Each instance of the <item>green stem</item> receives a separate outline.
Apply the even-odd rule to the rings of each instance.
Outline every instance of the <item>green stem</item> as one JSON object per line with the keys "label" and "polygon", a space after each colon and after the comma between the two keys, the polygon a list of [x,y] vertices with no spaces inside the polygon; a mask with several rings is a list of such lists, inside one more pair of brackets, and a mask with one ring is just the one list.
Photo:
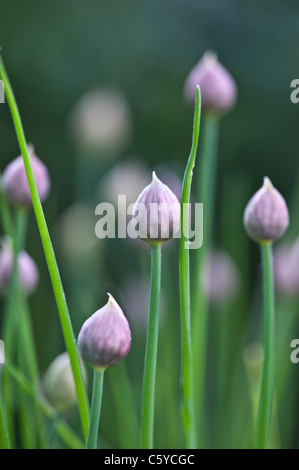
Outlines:
{"label": "green stem", "polygon": [[[17,300],[19,290],[18,267],[18,255],[23,246],[25,236],[27,221],[27,214],[22,211],[17,211],[16,214],[15,224],[13,224],[10,212],[6,209],[6,222],[4,226],[6,233],[10,235],[12,239],[13,259],[13,263],[8,292],[5,301],[4,323],[3,332],[3,337],[5,344],[6,357],[11,359],[17,354],[20,343],[20,335],[22,332],[19,321],[19,306]],[[14,446],[15,432],[14,433],[15,424],[14,413],[15,407],[14,398],[14,392],[10,378],[6,376],[4,370],[3,379],[3,398],[11,445]],[[19,399],[18,404],[20,409],[27,409],[22,407],[23,400]],[[6,201],[3,195],[2,205],[2,209],[5,209]],[[21,426],[21,430],[28,435],[26,431],[27,426]],[[22,420],[23,413],[18,414]]]}
{"label": "green stem", "polygon": [[153,449],[154,415],[155,387],[158,340],[159,315],[160,294],[161,276],[161,244],[151,246],[151,283],[150,294],[149,315],[147,333],[144,370],[142,402],[141,427],[141,449]]}
{"label": "green stem", "polygon": [[275,340],[275,309],[274,290],[273,271],[272,248],[272,243],[261,244],[261,250],[263,277],[263,293],[264,315],[264,360],[263,371],[260,395],[258,420],[257,439],[256,446],[260,449],[266,449],[268,445],[270,430],[273,402],[274,370]]}
{"label": "green stem", "polygon": [[42,412],[48,419],[52,419],[54,424],[54,428],[61,439],[70,447],[74,449],[83,449],[84,447],[83,443],[72,430],[68,425],[46,401],[40,397],[38,392],[35,387],[24,375],[18,368],[14,366],[12,362],[6,359],[4,368],[10,375],[27,394],[32,397]]}
{"label": "green stem", "polygon": [[[10,449],[10,444],[8,432],[7,425],[3,411],[3,409],[2,398],[0,394],[0,448],[3,449]],[[0,373],[1,375],[1,371],[0,369]]]}
{"label": "green stem", "polygon": [[212,242],[212,226],[214,210],[215,185],[217,153],[219,118],[211,114],[205,116],[203,131],[203,137],[202,154],[199,175],[197,200],[203,204],[203,243],[201,248],[195,252],[194,269],[194,279],[192,309],[193,313],[192,334],[194,359],[196,363],[195,388],[195,393],[197,400],[196,416],[198,416],[198,436],[200,444],[203,445],[204,433],[204,403],[205,397],[207,349],[208,315],[208,300],[202,287],[200,278],[203,265]]}
{"label": "green stem", "polygon": [[92,394],[91,411],[90,421],[89,426],[88,435],[86,443],[86,449],[96,449],[97,445],[99,425],[101,411],[102,395],[103,388],[104,370],[98,370],[94,369],[93,390]]}
{"label": "green stem", "polygon": [[197,444],[196,433],[195,409],[194,394],[194,373],[192,343],[191,332],[191,311],[190,288],[190,278],[189,241],[189,234],[185,232],[188,225],[189,219],[191,185],[194,166],[197,152],[199,136],[201,105],[200,91],[197,87],[195,106],[192,143],[190,155],[187,163],[182,186],[181,207],[181,224],[179,276],[180,276],[180,295],[181,317],[182,355],[183,366],[182,369],[182,392],[183,396],[182,413],[182,419],[185,442],[187,448],[195,448]]}
{"label": "green stem", "polygon": [[4,82],[7,101],[9,105],[23,159],[32,198],[33,206],[42,242],[57,305],[62,329],[66,346],[70,359],[77,395],[83,433],[84,437],[87,437],[89,417],[89,408],[88,399],[75,340],[66,300],[54,251],[48,229],[38,192],[27,147],[27,144],[21,119],[15,98],[4,65],[2,58],[0,56],[0,76]]}
{"label": "green stem", "polygon": [[5,234],[12,237],[13,235],[13,231],[11,217],[9,206],[7,201],[3,192],[2,183],[2,176],[0,173],[0,208],[1,218],[2,228]]}
{"label": "green stem", "polygon": [[[136,403],[129,375],[124,361],[118,365],[117,369],[111,368],[109,371],[110,388],[112,392],[114,400],[114,403],[118,425],[119,442],[122,449],[127,449],[138,448],[139,428],[138,415],[136,407]],[[125,401],[126,406],[123,405]]]}

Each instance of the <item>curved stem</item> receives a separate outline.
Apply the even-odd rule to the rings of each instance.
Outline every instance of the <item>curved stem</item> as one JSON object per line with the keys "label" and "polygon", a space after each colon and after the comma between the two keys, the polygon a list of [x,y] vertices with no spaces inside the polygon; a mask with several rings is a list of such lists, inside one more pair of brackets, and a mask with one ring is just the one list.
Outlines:
{"label": "curved stem", "polygon": [[197,89],[194,116],[193,135],[191,151],[187,164],[183,181],[181,201],[181,227],[180,250],[180,294],[181,316],[182,348],[182,357],[183,361],[182,376],[182,391],[183,395],[182,416],[183,429],[185,441],[187,448],[196,448],[196,432],[194,390],[194,373],[192,343],[191,332],[191,312],[190,289],[190,272],[189,249],[188,245],[189,237],[185,232],[189,221],[190,207],[189,208],[193,169],[195,162],[199,137],[201,103],[199,87]]}
{"label": "curved stem", "polygon": [[59,313],[61,325],[67,350],[69,355],[75,383],[82,426],[84,436],[86,436],[88,431],[89,413],[89,407],[86,390],[73,331],[66,300],[54,251],[48,229],[38,192],[27,147],[27,144],[21,119],[15,98],[1,56],[0,58],[0,76],[4,83],[6,96],[10,109],[16,133],[23,159],[32,198],[33,206],[41,238],[46,259],[53,288]]}
{"label": "curved stem", "polygon": [[141,448],[146,449],[153,449],[154,412],[155,390],[156,365],[157,359],[158,336],[159,316],[160,291],[161,279],[161,244],[151,246],[151,285],[150,294],[149,315],[147,333],[143,385],[142,405],[141,426]]}
{"label": "curved stem", "polygon": [[263,371],[260,395],[258,420],[257,439],[256,444],[258,449],[266,449],[268,446],[272,413],[273,399],[274,369],[275,339],[275,309],[274,290],[273,271],[272,248],[272,243],[261,244],[261,250],[263,277],[264,330],[264,360]]}
{"label": "curved stem", "polygon": [[104,371],[102,370],[98,370],[94,369],[93,389],[92,396],[91,411],[88,435],[86,443],[86,449],[96,449],[97,447],[98,433],[100,417],[101,410],[102,396],[103,387]]}

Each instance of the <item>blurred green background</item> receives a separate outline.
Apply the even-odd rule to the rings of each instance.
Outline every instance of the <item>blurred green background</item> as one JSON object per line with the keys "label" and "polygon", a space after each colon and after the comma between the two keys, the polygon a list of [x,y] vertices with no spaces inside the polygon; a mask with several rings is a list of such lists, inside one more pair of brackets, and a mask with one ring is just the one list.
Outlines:
{"label": "blurred green background", "polygon": [[[110,290],[125,308],[124,280],[132,274],[149,270],[149,254],[148,249],[112,239],[105,244],[95,239],[97,257],[67,260],[57,232],[57,225],[66,210],[80,199],[90,203],[91,230],[96,223],[95,206],[100,202],[97,189],[102,176],[119,162],[135,157],[144,163],[150,171],[161,163],[169,164],[181,179],[190,149],[193,111],[183,98],[182,91],[186,76],[207,49],[214,50],[236,80],[238,88],[237,106],[221,121],[216,212],[216,240],[224,233],[231,234],[231,215],[223,212],[223,188],[230,186],[230,198],[240,210],[233,213],[233,227],[239,226],[238,234],[247,244],[242,225],[243,201],[261,186],[263,177],[267,175],[287,200],[291,201],[298,177],[298,121],[299,106],[290,102],[290,82],[299,75],[298,37],[299,25],[299,7],[296,1],[280,1],[194,0],[128,1],[114,0],[71,0],[44,2],[33,0],[0,0],[0,43],[4,60],[16,95],[28,141],[34,143],[37,155],[45,162],[51,175],[52,189],[44,208],[60,266],[76,334],[85,318],[106,302],[106,292]],[[97,164],[84,156],[84,150],[76,144],[69,131],[70,113],[83,95],[94,87],[116,87],[126,98],[130,112],[132,127],[130,138],[113,158],[101,159]],[[39,288],[31,300],[40,367],[43,372],[50,362],[63,348],[58,317],[36,224],[31,212],[27,248],[39,265],[41,276]],[[7,105],[0,105],[0,170],[20,152]],[[139,394],[142,369],[144,341],[137,336],[128,359],[129,371]],[[247,279],[250,293],[254,291],[259,255],[256,245],[248,241],[248,249],[251,253]],[[167,286],[168,273],[177,274],[177,261],[171,247],[166,251],[164,277]],[[175,311],[173,320],[176,333],[179,325],[178,290],[174,280],[170,290]],[[161,446],[170,446],[179,437],[168,438],[161,432]],[[175,359],[179,377],[180,358],[178,350]],[[173,384],[163,384],[166,397]],[[295,429],[289,442],[298,440]],[[111,430],[105,437],[114,444]],[[233,238],[226,242],[228,248],[235,244]],[[91,166],[85,177],[82,169]],[[290,207],[292,218],[298,216]]]}

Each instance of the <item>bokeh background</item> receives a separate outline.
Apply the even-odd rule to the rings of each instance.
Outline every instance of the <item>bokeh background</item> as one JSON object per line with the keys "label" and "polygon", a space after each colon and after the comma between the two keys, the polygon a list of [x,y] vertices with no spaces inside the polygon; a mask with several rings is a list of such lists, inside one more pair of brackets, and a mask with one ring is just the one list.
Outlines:
{"label": "bokeh background", "polygon": [[[2,0],[0,6],[0,43],[4,60],[16,95],[28,141],[33,143],[37,154],[49,168],[52,184],[51,193],[44,208],[64,283],[76,335],[85,319],[106,302],[106,292],[111,292],[118,300],[130,320],[134,335],[131,352],[126,363],[135,396],[138,416],[144,351],[144,329],[148,292],[149,252],[147,247],[124,240],[98,240],[94,235],[96,205],[112,196],[111,170],[118,170],[118,184],[125,184],[127,176],[137,171],[136,185],[150,182],[151,171],[168,168],[178,179],[182,178],[191,143],[193,110],[184,100],[182,92],[186,76],[206,50],[214,50],[236,80],[238,88],[238,98],[235,108],[221,120],[217,179],[215,239],[229,251],[242,272],[243,278],[242,300],[236,312],[249,326],[247,340],[256,339],[260,326],[260,302],[255,283],[259,277],[259,254],[257,246],[247,240],[242,225],[242,215],[248,197],[261,186],[263,177],[268,175],[290,205],[291,219],[296,224],[297,213],[292,202],[298,180],[298,132],[299,106],[290,102],[290,82],[299,75],[298,39],[299,7],[296,1],[261,1],[242,2],[235,0],[164,0],[157,2],[141,0],[84,0],[40,2],[36,0]],[[172,410],[179,407],[177,388],[180,371],[179,347],[170,349],[171,342],[179,338],[179,315],[177,246],[175,242],[165,249],[163,276],[160,351],[169,349],[158,364],[159,391],[158,398],[157,437],[160,447],[180,446],[180,433],[176,431],[179,418],[164,410],[162,403],[174,394]],[[27,239],[27,249],[40,266],[40,281],[38,289],[30,299],[40,368],[43,373],[54,357],[64,349],[56,307],[33,213],[31,213]],[[94,89],[109,90],[121,97],[126,127],[118,145],[99,150],[91,149],[74,126],[74,113],[82,97]],[[116,369],[109,371],[110,377],[105,388],[103,417],[104,441],[113,447],[122,444],[114,432],[119,395],[122,385]],[[7,105],[0,105],[0,170],[20,152]],[[282,446],[296,446],[298,437],[297,424],[283,421]],[[246,426],[247,412],[243,412],[234,433],[236,440],[227,445],[245,446],[238,440],[239,432]],[[246,383],[241,379],[234,384],[236,396],[246,394]],[[299,404],[294,400],[286,404],[295,416]],[[295,383],[298,370],[294,364],[290,374]],[[289,362],[289,341],[282,350]],[[249,316],[253,303],[256,314],[254,323]],[[172,381],[167,381],[167,368],[173,369]],[[217,360],[213,355],[213,335],[210,361]],[[299,335],[298,324],[291,339]],[[133,170],[125,170],[129,161]],[[211,436],[214,425],[211,417]],[[214,380],[211,372],[211,389]]]}

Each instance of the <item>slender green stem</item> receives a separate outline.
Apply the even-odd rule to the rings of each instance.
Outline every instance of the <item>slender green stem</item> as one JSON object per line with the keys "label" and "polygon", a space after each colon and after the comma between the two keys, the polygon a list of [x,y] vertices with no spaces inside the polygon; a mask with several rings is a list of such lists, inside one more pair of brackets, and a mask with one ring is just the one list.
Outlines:
{"label": "slender green stem", "polygon": [[101,411],[102,395],[103,388],[104,370],[98,370],[94,369],[93,387],[91,407],[91,413],[89,426],[88,435],[86,443],[86,449],[97,449],[98,434],[100,418]]}
{"label": "slender green stem", "polygon": [[13,237],[13,232],[11,216],[9,206],[7,201],[4,195],[2,185],[2,176],[0,173],[0,209],[2,228],[6,235]]}
{"label": "slender green stem", "polygon": [[[17,211],[14,225],[11,215],[7,207],[5,222],[3,221],[4,228],[6,230],[6,235],[10,235],[12,239],[13,259],[13,263],[8,292],[5,301],[5,307],[3,337],[5,344],[6,357],[10,359],[19,352],[21,330],[18,316],[19,310],[19,306],[17,301],[19,289],[18,268],[18,255],[23,246],[27,223],[27,214],[22,211]],[[11,381],[4,371],[3,378],[3,398],[11,445],[14,446],[15,433],[14,430],[15,424],[14,413],[15,407],[14,398],[14,392]],[[23,400],[19,396],[18,404],[20,409],[27,411],[27,407],[22,407]],[[26,429],[29,426],[21,426],[21,434],[28,436]],[[2,208],[4,209],[7,203],[3,195]],[[21,421],[23,413],[19,414]],[[32,439],[29,435],[28,442]]]}
{"label": "slender green stem", "polygon": [[[10,448],[10,444],[8,432],[7,425],[3,411],[2,397],[0,395],[0,448],[3,449],[8,449]],[[0,372],[1,374],[1,370]]]}
{"label": "slender green stem", "polygon": [[204,423],[204,402],[205,396],[207,349],[208,311],[208,300],[202,287],[200,278],[204,262],[211,245],[212,231],[212,225],[214,210],[215,182],[217,155],[219,117],[209,114],[205,116],[203,130],[203,137],[201,155],[201,160],[199,168],[198,190],[197,197],[198,201],[203,204],[203,243],[201,248],[195,252],[194,269],[194,279],[192,303],[193,318],[192,327],[193,352],[196,363],[195,388],[195,394],[197,398],[196,411],[198,418],[198,436],[201,447],[203,443],[204,433],[203,429]]}
{"label": "slender green stem", "polygon": [[52,284],[55,296],[66,346],[69,355],[75,383],[83,433],[85,437],[87,436],[89,419],[89,405],[78,353],[72,325],[56,259],[44,214],[37,188],[27,147],[27,144],[21,119],[15,98],[4,65],[2,58],[0,56],[0,76],[4,83],[6,96],[10,109],[23,159],[32,198],[33,206],[42,242]]}
{"label": "slender green stem", "polygon": [[[124,361],[122,361],[117,368],[111,368],[109,371],[110,388],[113,395],[116,415],[118,426],[119,442],[122,449],[134,449],[138,447],[139,431],[139,422],[135,399],[129,375]],[[123,405],[125,401],[126,406]]]}
{"label": "slender green stem", "polygon": [[9,374],[26,393],[33,399],[40,409],[46,418],[53,420],[55,430],[61,439],[70,447],[74,449],[83,449],[84,447],[82,440],[78,438],[78,437],[69,426],[57,412],[41,397],[36,389],[35,385],[30,382],[27,378],[11,361],[6,359],[4,368]]}
{"label": "slender green stem", "polygon": [[272,248],[272,243],[261,244],[261,250],[263,277],[263,293],[264,315],[263,327],[264,329],[264,360],[263,371],[260,395],[258,420],[257,437],[256,444],[258,449],[266,449],[268,446],[270,431],[273,402],[274,370],[275,344],[275,309],[274,290],[273,271]]}
{"label": "slender green stem", "polygon": [[182,420],[185,442],[187,448],[195,448],[197,444],[196,433],[195,409],[194,394],[194,370],[191,331],[191,310],[190,287],[190,276],[189,243],[189,233],[186,233],[186,229],[189,225],[189,210],[192,176],[197,152],[199,136],[201,105],[200,89],[197,88],[195,105],[193,131],[192,145],[183,180],[181,202],[181,227],[180,250],[180,267],[179,271],[180,277],[180,295],[181,317],[182,355],[182,360],[183,364],[182,371],[182,392],[183,396],[182,413]]}
{"label": "slender green stem", "polygon": [[142,449],[153,449],[154,417],[155,390],[156,368],[157,358],[158,338],[159,316],[160,293],[161,277],[161,244],[151,246],[151,283],[150,292],[149,315],[147,331],[147,335],[144,370],[142,402],[141,427],[141,442],[140,444]]}

